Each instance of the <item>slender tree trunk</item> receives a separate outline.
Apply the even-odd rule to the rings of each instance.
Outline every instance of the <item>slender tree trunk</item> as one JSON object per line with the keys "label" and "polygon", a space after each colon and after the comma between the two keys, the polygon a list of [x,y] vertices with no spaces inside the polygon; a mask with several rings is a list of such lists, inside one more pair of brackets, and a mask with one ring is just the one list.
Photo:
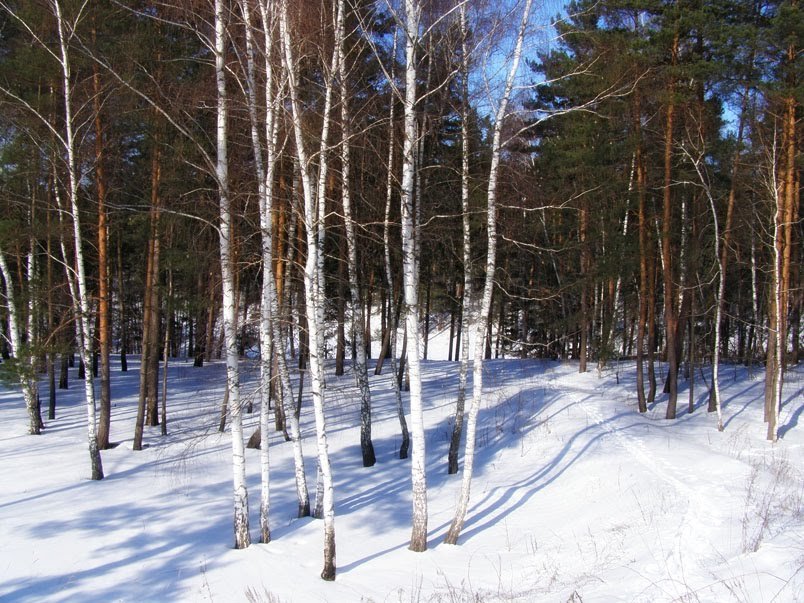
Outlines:
{"label": "slender tree trunk", "polygon": [[428,262],[425,278],[425,302],[423,314],[424,327],[423,338],[423,345],[422,356],[423,360],[428,360],[428,355],[430,328],[430,309],[432,293],[432,267]]}
{"label": "slender tree trunk", "polygon": [[121,368],[121,372],[128,372],[128,362],[127,358],[129,342],[128,337],[128,328],[127,305],[125,301],[123,274],[122,249],[122,235],[117,238],[117,284],[118,290],[119,320],[120,338],[119,349]]}
{"label": "slender tree trunk", "polygon": [[[468,29],[466,5],[462,4],[460,8],[461,50],[461,154],[462,161],[461,178],[462,229],[463,233],[463,283],[461,287],[461,305],[463,309],[459,332],[466,330],[471,314],[465,310],[467,306],[471,307],[473,303],[472,297],[473,265],[471,239],[470,202],[469,161],[470,155],[469,132],[469,66]],[[453,427],[448,454],[448,474],[458,473],[458,456],[463,430],[468,368],[469,338],[465,337],[463,346],[460,350],[460,360],[459,383]]]}
{"label": "slender tree trunk", "polygon": [[352,209],[350,176],[351,170],[351,121],[345,50],[344,51],[345,35],[344,29],[345,9],[344,0],[338,1],[335,41],[338,55],[338,76],[340,83],[341,121],[342,138],[340,147],[341,153],[341,190],[347,246],[348,285],[350,293],[351,325],[352,340],[354,344],[353,370],[360,394],[361,401],[360,414],[361,420],[360,439],[363,467],[370,467],[377,463],[371,436],[372,426],[371,392],[369,385],[366,352],[366,344],[363,334],[366,321],[363,310],[358,279],[357,243]]}
{"label": "slender tree trunk", "polygon": [[[749,91],[747,86],[743,92],[736,142],[736,149],[732,158],[731,175],[731,183],[728,195],[726,217],[721,240],[716,237],[716,243],[720,245],[719,255],[717,300],[715,305],[714,334],[712,364],[712,385],[710,392],[708,411],[717,413],[717,423],[719,432],[723,430],[723,422],[721,404],[719,372],[721,348],[721,325],[725,302],[728,263],[738,178],[740,163],[740,147],[743,137],[746,116],[748,107]],[[712,203],[713,217],[717,225],[717,216]]]}
{"label": "slender tree trunk", "polygon": [[502,149],[502,127],[507,114],[507,107],[520,61],[523,43],[533,0],[527,0],[524,7],[514,50],[506,81],[505,88],[497,110],[493,130],[487,194],[487,252],[485,281],[480,309],[474,318],[473,395],[467,420],[465,453],[461,492],[456,507],[455,515],[444,541],[449,544],[456,544],[463,526],[468,507],[473,472],[477,421],[482,397],[484,348],[486,344],[496,268],[496,218],[497,208],[496,203],[499,166]]}
{"label": "slender tree trunk", "polygon": [[657,273],[657,260],[654,255],[649,255],[648,276],[647,313],[647,354],[648,392],[646,402],[651,405],[655,400],[657,385],[655,365],[656,345],[657,334],[656,331],[656,291],[658,286]]}
{"label": "slender tree trunk", "polygon": [[[105,200],[106,196],[106,180],[104,164],[104,132],[101,114],[101,86],[99,66],[93,63],[93,102],[95,137],[95,179],[98,209],[98,335],[100,358],[100,419],[98,427],[98,445],[101,450],[109,448],[109,439],[111,414],[110,365],[111,343],[111,317],[109,287],[108,244],[109,235]],[[95,27],[93,22],[92,36],[94,44],[96,36]]]}
{"label": "slender tree trunk", "polygon": [[[53,6],[56,17],[60,52],[60,63],[63,79],[63,92],[65,112],[66,148],[69,183],[68,198],[73,226],[73,235],[76,275],[76,288],[73,297],[74,306],[78,321],[79,349],[85,367],[91,364],[91,345],[89,295],[83,253],[83,238],[78,203],[79,176],[77,164],[73,117],[71,73],[64,22],[61,11],[60,0],[53,0]],[[104,478],[100,452],[98,448],[96,426],[96,408],[94,387],[92,379],[85,379],[85,398],[87,409],[87,431],[91,470],[91,479],[99,480]]]}
{"label": "slender tree trunk", "polygon": [[418,289],[419,281],[419,260],[417,252],[416,213],[414,194],[416,171],[416,150],[418,137],[416,108],[417,102],[417,48],[420,40],[419,29],[421,6],[418,0],[405,0],[405,13],[404,28],[406,42],[404,112],[404,129],[402,163],[401,214],[403,281],[406,329],[411,348],[408,360],[411,386],[410,390],[412,450],[411,461],[412,507],[412,529],[409,548],[416,553],[427,550],[427,533],[428,513],[425,459],[425,442],[422,393]]}
{"label": "slender tree trunk", "polygon": [[[47,327],[49,333],[53,333],[55,327],[54,312],[54,301],[53,256],[51,231],[51,212],[47,212],[46,217],[46,226],[48,234],[46,242],[46,250],[47,254],[46,263],[47,305]],[[55,371],[56,353],[54,348],[51,345],[47,352],[47,369],[49,388],[48,419],[53,421],[56,417],[56,382]]]}
{"label": "slender tree trunk", "polygon": [[225,72],[226,27],[223,0],[214,0],[214,22],[215,26],[214,47],[217,102],[216,149],[217,153],[216,172],[219,200],[219,220],[220,261],[223,301],[223,332],[228,393],[229,397],[232,448],[235,549],[247,548],[250,544],[248,502],[245,469],[245,456],[242,423],[237,345],[237,307],[236,303],[233,229],[228,172],[228,99]]}
{"label": "slender tree trunk", "polygon": [[[397,378],[396,351],[397,338],[403,301],[403,292],[395,293],[391,254],[391,240],[390,231],[392,203],[393,199],[395,128],[395,103],[392,95],[389,105],[389,129],[388,133],[389,141],[387,161],[386,188],[386,201],[383,228],[384,257],[386,281],[389,301],[388,336],[388,356],[391,366],[391,380],[396,402],[397,416],[400,424],[401,442],[399,452],[399,459],[408,459],[410,444],[410,436],[404,410],[400,384]],[[394,31],[392,52],[395,57],[397,48],[397,31],[395,27]],[[377,368],[374,373],[378,375],[385,353],[382,353],[378,359]],[[396,307],[393,319],[391,317],[392,311],[391,304],[396,298]],[[395,78],[395,62],[392,62],[391,80]]]}
{"label": "slender tree trunk", "polygon": [[[675,77],[671,77],[669,88],[670,98],[666,109],[665,122],[664,163],[663,210],[661,248],[663,267],[665,330],[665,344],[667,367],[668,401],[666,419],[676,419],[678,362],[676,338],[678,318],[676,312],[673,272],[674,265],[671,246],[672,222],[672,155],[675,108],[675,102],[672,97],[675,90]],[[673,67],[677,64],[679,44],[679,32],[675,32],[671,49],[671,61]]]}
{"label": "slender tree trunk", "polygon": [[147,400],[149,384],[153,382],[151,356],[155,353],[151,343],[154,338],[152,332],[154,321],[152,316],[155,311],[153,306],[157,297],[153,291],[158,282],[159,250],[159,203],[160,197],[159,192],[161,168],[161,162],[158,136],[154,136],[152,152],[150,230],[146,254],[146,266],[144,287],[140,369],[139,380],[139,394],[133,446],[133,450],[137,451],[142,450],[143,430],[146,419]]}
{"label": "slender tree trunk", "polygon": [[[693,298],[692,302],[691,314],[689,322],[689,336],[688,359],[689,383],[688,413],[692,414],[695,408],[694,403],[695,369],[695,303]],[[722,432],[722,426],[718,429]]]}
{"label": "slender tree trunk", "polygon": [[162,375],[161,400],[161,433],[164,437],[168,434],[167,427],[167,393],[171,335],[173,327],[172,299],[173,293],[173,274],[172,269],[168,269],[168,284],[166,318],[166,325],[164,337]]}
{"label": "slender tree trunk", "polygon": [[579,367],[579,373],[587,373],[588,339],[589,325],[590,321],[589,312],[589,285],[587,278],[591,261],[590,262],[587,237],[589,216],[585,201],[582,198],[581,203],[582,203],[579,214],[579,236],[581,249],[580,268],[581,283],[580,318],[579,330],[580,334]]}
{"label": "slender tree trunk", "polygon": [[[304,267],[304,285],[306,297],[306,314],[309,339],[309,348],[311,383],[318,449],[318,466],[321,473],[322,494],[321,498],[324,523],[324,567],[320,576],[325,580],[334,580],[336,571],[334,493],[332,471],[329,454],[324,410],[325,398],[323,360],[323,293],[324,283],[323,264],[324,222],[325,212],[324,185],[326,178],[328,135],[332,93],[332,79],[328,78],[321,138],[321,151],[319,155],[319,184],[317,193],[313,188],[309,160],[302,125],[302,113],[296,77],[296,66],[288,23],[288,9],[287,0],[282,0],[280,14],[280,27],[283,57],[291,102],[294,134],[304,197],[304,221],[307,243],[307,254]],[[338,67],[338,52],[333,52],[331,75]],[[343,10],[343,2],[339,0],[338,10]]]}
{"label": "slender tree trunk", "polygon": [[[161,248],[161,237],[157,231],[154,241],[153,251],[154,255],[152,276],[153,280],[151,284],[150,291],[152,298],[150,306],[151,310],[149,318],[151,323],[148,331],[149,337],[147,343],[149,351],[147,357],[148,365],[146,371],[146,422],[148,426],[154,427],[159,425],[159,370],[161,314],[160,309],[160,276]],[[156,211],[157,230],[161,221],[161,207]]]}
{"label": "slender tree trunk", "polygon": [[[772,276],[773,290],[770,320],[770,332],[773,343],[769,341],[766,377],[767,439],[775,442],[778,438],[778,423],[781,406],[787,348],[788,317],[793,239],[793,230],[798,218],[797,146],[796,113],[797,104],[794,96],[790,95],[784,99],[781,152],[781,157],[775,158],[770,168],[774,176],[773,192],[775,199],[773,242],[773,256],[774,264]],[[792,64],[797,55],[795,44],[791,43],[788,48],[786,60]],[[771,372],[773,381],[769,388],[767,381]]]}

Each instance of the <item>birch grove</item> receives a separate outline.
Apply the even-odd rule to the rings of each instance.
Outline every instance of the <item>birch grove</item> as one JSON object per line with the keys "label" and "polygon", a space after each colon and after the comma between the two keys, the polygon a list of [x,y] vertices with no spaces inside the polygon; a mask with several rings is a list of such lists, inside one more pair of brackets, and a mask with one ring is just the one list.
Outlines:
{"label": "birch grove", "polygon": [[[548,23],[549,7],[527,0],[495,4],[478,0],[215,0],[145,3],[0,0],[0,281],[0,379],[16,392],[28,432],[45,436],[56,417],[56,362],[65,390],[79,361],[91,479],[104,478],[101,450],[150,451],[170,443],[166,419],[177,358],[226,369],[211,402],[209,430],[231,447],[234,547],[251,546],[250,520],[259,518],[260,546],[271,544],[279,477],[287,475],[298,517],[322,519],[324,581],[336,579],[336,464],[355,462],[374,480],[393,463],[411,477],[399,504],[410,505],[410,551],[426,552],[429,537],[456,544],[470,515],[480,447],[499,445],[484,436],[483,409],[499,394],[484,372],[492,358],[517,358],[522,362],[597,363],[599,379],[634,368],[634,411],[673,419],[702,407],[701,381],[711,385],[707,402],[721,432],[730,426],[724,373],[743,365],[764,377],[764,438],[777,442],[795,423],[785,422],[787,372],[800,362],[804,305],[800,206],[801,120],[798,2],[769,2],[759,14],[748,0],[736,0],[733,14],[721,6],[579,0]],[[456,505],[450,524],[433,528],[428,515],[428,469],[445,463]],[[111,402],[112,353],[140,369],[135,403],[125,413]],[[353,459],[330,459],[331,425],[356,444]],[[46,369],[50,401],[47,427],[38,402]],[[400,425],[392,443],[371,435],[388,421]],[[250,515],[247,485],[259,476],[260,502]],[[443,405],[436,374],[456,371]],[[278,446],[292,448],[292,467],[276,467]],[[253,465],[248,468],[243,428],[252,429]],[[339,379],[351,345],[353,379]],[[438,425],[425,424],[425,415],[442,410]],[[95,382],[100,386],[101,413],[96,414]],[[382,341],[373,376],[367,368]],[[315,495],[307,489],[310,471],[315,471]],[[682,390],[690,404],[676,406]]]}

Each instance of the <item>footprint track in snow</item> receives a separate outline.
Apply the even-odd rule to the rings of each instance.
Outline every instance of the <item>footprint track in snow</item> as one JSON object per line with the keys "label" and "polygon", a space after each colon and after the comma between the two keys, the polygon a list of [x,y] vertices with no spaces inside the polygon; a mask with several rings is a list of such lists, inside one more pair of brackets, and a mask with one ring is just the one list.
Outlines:
{"label": "footprint track in snow", "polygon": [[561,383],[562,379],[558,377],[544,380],[547,386],[576,404],[601,431],[613,437],[615,442],[640,464],[661,481],[672,487],[688,503],[673,537],[672,551],[665,554],[668,573],[677,580],[679,585],[685,586],[685,568],[698,567],[698,554],[690,555],[694,551],[701,551],[701,539],[706,534],[706,525],[700,516],[700,511],[705,511],[707,503],[695,485],[700,483],[697,477],[688,471],[683,477],[688,483],[677,477],[679,470],[663,458],[650,456],[641,438],[630,435],[607,420],[600,411],[599,394],[594,390],[587,390]]}

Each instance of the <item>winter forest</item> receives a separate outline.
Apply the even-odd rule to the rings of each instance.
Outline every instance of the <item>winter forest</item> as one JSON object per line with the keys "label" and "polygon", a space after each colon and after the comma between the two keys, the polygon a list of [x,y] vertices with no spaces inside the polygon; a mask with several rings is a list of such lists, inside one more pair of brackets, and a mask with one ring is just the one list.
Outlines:
{"label": "winter forest", "polygon": [[[373,578],[374,591],[331,591],[314,576],[341,583],[334,526],[354,497],[337,477],[397,482],[360,521],[393,519],[395,541],[380,545],[372,561],[404,534],[405,557],[379,573],[433,554],[443,563],[466,542],[493,523],[481,514],[493,466],[507,466],[526,501],[538,490],[563,501],[561,471],[534,485],[512,471],[548,461],[525,451],[560,436],[559,466],[585,428],[595,427],[623,462],[639,465],[689,506],[658,576],[674,575],[669,588],[657,576],[631,591],[600,562],[583,575],[606,575],[609,591],[584,590],[587,578],[556,568],[550,585],[487,588],[442,575],[441,592],[403,578],[404,600],[612,600],[712,600],[797,600],[804,577],[804,480],[795,459],[801,446],[802,226],[800,207],[803,18],[799,0],[574,0],[566,4],[529,0],[0,0],[0,378],[4,471],[20,463],[19,480],[79,450],[67,489],[80,484],[83,499],[94,499],[93,487],[149,489],[147,464],[181,450],[182,464],[207,445],[225,460],[226,480],[207,492],[226,527],[209,546],[220,554],[274,547],[298,525],[309,531],[315,563],[295,579],[316,583],[316,600],[395,600],[381,573]],[[757,553],[766,539],[791,537],[798,545],[781,557],[793,567],[777,586],[733,585],[746,569],[710,570],[708,587],[680,577],[703,510],[711,505],[743,532],[733,557],[714,536],[722,559]],[[267,569],[263,586],[218,590],[232,575],[210,573],[203,596],[189,587],[148,599],[281,601]],[[0,548],[0,598],[101,597],[49,583],[37,590],[22,577],[4,591],[2,563],[14,553]],[[737,480],[740,502],[728,512],[691,482],[708,475]],[[0,518],[28,495],[9,477],[0,492]],[[508,522],[489,546],[512,550],[509,533],[532,528]],[[736,436],[765,460],[748,466]],[[751,537],[751,505],[760,497],[759,534]],[[143,475],[129,487],[121,469],[135,464]],[[107,599],[144,599],[108,585]],[[536,558],[544,536],[522,545]],[[606,473],[606,452],[597,452],[598,472]],[[582,392],[604,395],[599,409]],[[684,478],[666,467],[686,464]]]}

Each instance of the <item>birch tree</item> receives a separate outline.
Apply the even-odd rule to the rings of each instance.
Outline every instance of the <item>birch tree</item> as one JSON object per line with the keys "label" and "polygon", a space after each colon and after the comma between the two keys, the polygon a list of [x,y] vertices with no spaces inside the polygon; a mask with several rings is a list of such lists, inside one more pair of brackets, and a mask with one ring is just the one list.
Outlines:
{"label": "birch tree", "polygon": [[[386,283],[390,300],[398,300],[395,290],[391,257],[391,238],[390,231],[394,176],[395,120],[395,100],[392,92],[389,104],[389,113],[388,146],[386,184],[386,201],[383,226],[383,242]],[[398,419],[400,423],[401,441],[399,452],[399,459],[408,459],[410,444],[410,436],[405,415],[399,381],[396,377],[397,372],[396,351],[399,312],[401,300],[397,302],[397,311],[396,318],[392,320],[390,316],[388,330],[392,383],[395,399]],[[399,30],[395,27],[393,36],[392,57],[396,57]],[[392,87],[395,76],[395,58],[391,67],[390,80]],[[383,360],[384,349],[377,363],[378,371]]]}
{"label": "birch tree", "polygon": [[[265,30],[266,81],[265,85],[266,101],[265,119],[266,157],[263,162],[263,146],[259,131],[255,53],[251,11],[248,0],[240,0],[246,49],[246,76],[245,85],[255,169],[258,188],[263,274],[261,293],[259,334],[261,355],[260,362],[260,413],[259,417],[261,497],[260,502],[260,541],[267,544],[271,540],[269,516],[270,506],[269,400],[271,380],[272,320],[270,287],[273,283],[272,264],[272,243],[270,217],[270,206],[272,202],[272,188],[268,173],[273,174],[275,166],[275,107],[273,103],[273,73],[270,57],[271,51],[272,33],[270,29]],[[270,19],[264,25],[270,26]]]}
{"label": "birch tree", "polygon": [[[269,441],[270,414],[269,403],[272,374],[272,356],[277,360],[279,388],[277,404],[283,408],[286,400],[293,399],[285,354],[284,339],[277,323],[278,306],[274,266],[272,222],[274,198],[273,186],[278,160],[277,144],[279,127],[278,109],[282,96],[277,87],[274,66],[275,6],[273,1],[260,0],[258,9],[263,33],[264,93],[264,138],[260,134],[256,48],[251,12],[248,0],[239,0],[244,24],[246,51],[246,98],[251,128],[251,136],[258,189],[261,239],[261,256],[263,271],[260,308],[260,347],[261,351],[260,374],[260,462],[261,484],[260,527],[262,543],[270,541],[269,515],[270,486]],[[281,411],[290,425],[290,434],[294,453],[295,471],[300,517],[309,514],[309,499],[307,490],[298,420],[294,413]]]}
{"label": "birch tree", "polygon": [[[5,286],[5,303],[7,312],[8,336],[12,355],[16,362],[15,372],[19,382],[28,414],[29,424],[29,434],[38,436],[41,432],[41,420],[38,402],[38,387],[35,369],[35,358],[30,348],[32,342],[31,333],[28,329],[27,348],[24,344],[21,331],[22,312],[18,306],[17,297],[14,290],[14,283],[11,271],[8,264],[2,243],[0,243],[0,270]],[[28,283],[32,283],[32,250],[29,255]],[[33,318],[28,319],[27,324],[32,325]]]}
{"label": "birch tree", "polygon": [[[473,268],[469,198],[469,159],[470,155],[469,140],[469,59],[468,30],[466,4],[462,2],[459,14],[461,38],[461,61],[460,66],[461,92],[461,194],[464,278],[462,302],[464,310],[461,314],[460,332],[468,334],[471,311],[474,303],[472,291]],[[464,336],[461,341],[458,397],[456,403],[456,409],[448,457],[448,474],[458,473],[458,457],[463,428],[469,356],[469,336]]]}
{"label": "birch tree", "polygon": [[408,361],[410,380],[410,398],[411,432],[412,530],[409,549],[419,553],[427,549],[427,524],[428,520],[426,474],[426,461],[420,353],[421,341],[420,337],[418,291],[419,287],[419,262],[416,232],[416,211],[414,195],[418,136],[416,111],[417,99],[417,78],[418,46],[420,41],[419,26],[422,8],[419,0],[405,0],[404,28],[405,38],[405,92],[403,100],[404,127],[402,161],[401,208],[402,261],[405,310],[405,323],[411,348],[408,352]]}
{"label": "birch tree", "polygon": [[[302,110],[296,71],[296,60],[290,32],[287,0],[280,0],[280,35],[285,75],[287,79],[296,150],[298,156],[304,206],[303,217],[306,235],[307,253],[304,268],[305,307],[309,340],[311,387],[315,417],[319,472],[322,489],[321,507],[324,524],[324,567],[320,576],[325,580],[334,580],[336,569],[335,551],[334,494],[332,471],[329,455],[324,407],[325,401],[323,355],[323,246],[324,188],[327,165],[327,148],[333,83],[331,76],[337,68],[337,51],[333,52],[332,67],[325,88],[325,100],[318,167],[318,186],[314,188],[311,163],[304,135]],[[339,1],[339,9],[344,6]]]}
{"label": "birch tree", "polygon": [[[70,58],[68,49],[70,37],[75,30],[75,22],[68,31],[59,0],[52,0],[52,9],[56,19],[59,53],[57,58],[61,71],[63,87],[64,119],[64,136],[58,136],[64,150],[68,181],[67,190],[67,200],[72,226],[74,253],[74,266],[70,266],[66,269],[74,272],[76,288],[72,290],[74,311],[77,319],[78,345],[81,359],[87,369],[92,366],[92,353],[91,316],[89,304],[89,291],[86,274],[83,249],[83,236],[78,203],[80,176],[76,156],[75,124],[73,118],[72,80]],[[91,470],[91,480],[102,480],[104,476],[97,438],[96,402],[93,381],[89,373],[84,381],[87,416],[87,433]]]}
{"label": "birch tree", "polygon": [[227,39],[224,6],[224,0],[214,0],[214,49],[217,98],[216,119],[216,178],[219,200],[219,228],[220,260],[223,300],[223,333],[232,444],[235,548],[247,548],[250,544],[248,505],[248,497],[245,472],[245,450],[243,438],[237,343],[237,311],[234,270],[232,220],[228,173],[228,144],[227,137],[228,115],[228,96],[226,82],[226,49]]}
{"label": "birch tree", "polygon": [[496,234],[497,188],[500,162],[503,145],[502,138],[502,130],[522,53],[522,49],[532,6],[532,0],[526,0],[523,9],[515,44],[502,94],[496,111],[491,144],[491,158],[488,177],[486,222],[487,234],[487,250],[484,286],[479,310],[473,318],[472,330],[474,335],[473,366],[473,394],[467,420],[463,475],[460,495],[456,507],[455,515],[445,539],[447,544],[456,544],[462,529],[468,507],[473,473],[477,420],[482,399],[483,375],[483,363],[487,330],[496,270],[497,239]]}

